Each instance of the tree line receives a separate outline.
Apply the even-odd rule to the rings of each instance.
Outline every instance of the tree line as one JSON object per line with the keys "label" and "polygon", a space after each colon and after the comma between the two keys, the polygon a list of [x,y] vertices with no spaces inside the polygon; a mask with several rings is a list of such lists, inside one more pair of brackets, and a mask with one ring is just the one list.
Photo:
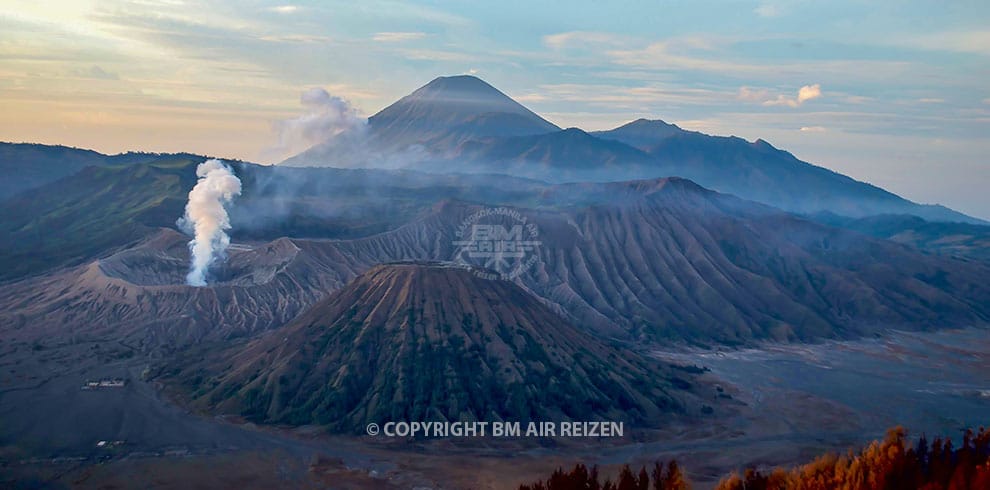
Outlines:
{"label": "tree line", "polygon": [[[779,468],[764,472],[754,467],[730,474],[718,483],[716,490],[896,490],[907,489],[930,490],[990,490],[990,431],[981,427],[978,431],[966,430],[959,447],[954,447],[951,438],[937,438],[930,442],[923,435],[913,444],[909,443],[904,427],[889,429],[884,441],[875,441],[856,452],[851,451],[843,455],[831,453],[819,457],[810,463],[787,469]],[[649,472],[644,466],[637,473],[628,465],[623,466],[616,479],[603,479],[597,468],[579,464],[569,471],[558,469],[548,479],[520,486],[519,490],[686,490],[691,486],[681,467],[674,460],[664,464],[657,461]]]}
{"label": "tree line", "polygon": [[638,473],[634,473],[628,464],[623,466],[615,482],[609,479],[601,480],[597,467],[593,467],[589,470],[584,464],[578,464],[568,472],[558,469],[545,481],[539,481],[530,485],[521,485],[518,490],[652,490],[686,490],[690,488],[688,481],[676,461],[671,461],[665,465],[659,461],[654,463],[652,471],[648,473],[646,467],[642,467]]}

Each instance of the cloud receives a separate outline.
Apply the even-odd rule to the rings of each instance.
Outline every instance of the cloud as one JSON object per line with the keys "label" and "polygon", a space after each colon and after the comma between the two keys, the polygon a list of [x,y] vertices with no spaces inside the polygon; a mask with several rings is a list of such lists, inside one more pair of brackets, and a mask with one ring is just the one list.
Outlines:
{"label": "cloud", "polygon": [[927,34],[905,36],[897,37],[896,44],[924,50],[937,51],[944,51],[983,55],[990,55],[990,30],[952,30]]}
{"label": "cloud", "polygon": [[990,98],[986,98],[982,100],[983,104],[987,104],[990,105]]}
{"label": "cloud", "polygon": [[946,101],[944,99],[940,98],[919,98],[918,102],[926,104],[938,104],[943,103]]}
{"label": "cloud", "polygon": [[407,42],[421,39],[425,37],[427,33],[421,32],[377,32],[372,38],[373,41],[378,42],[392,43],[399,42]]}
{"label": "cloud", "polygon": [[781,16],[783,12],[778,6],[771,4],[762,4],[752,11],[758,15],[758,16],[766,18],[772,18]]}
{"label": "cloud", "polygon": [[651,43],[644,47],[632,49],[613,49],[606,52],[611,62],[617,65],[670,72],[680,70],[707,72],[714,72],[724,75],[729,73],[750,76],[767,72],[764,66],[749,63],[733,58],[720,58],[719,49],[732,42],[726,39],[700,36],[691,36],[670,39]]}
{"label": "cloud", "polygon": [[819,84],[816,84],[808,86],[804,86],[799,89],[797,102],[800,104],[806,101],[818,98],[822,96],[822,93]]}
{"label": "cloud", "polygon": [[775,99],[767,100],[762,103],[765,106],[786,106],[794,108],[798,107],[801,103],[798,103],[796,99],[783,95],[778,95]]}
{"label": "cloud", "polygon": [[843,98],[844,101],[850,104],[854,104],[858,105],[873,101],[874,99],[870,97],[855,95],[849,95]]}
{"label": "cloud", "polygon": [[518,95],[512,98],[520,103],[541,102],[548,100],[548,97],[542,94],[536,93],[530,93],[528,94]]}
{"label": "cloud", "polygon": [[806,101],[813,99],[816,99],[822,96],[822,86],[817,83],[813,85],[806,85],[802,87],[798,92],[798,104],[802,104]]}
{"label": "cloud", "polygon": [[469,62],[478,61],[478,58],[468,53],[431,49],[400,49],[394,50],[408,60],[422,60],[435,61],[458,62]]}
{"label": "cloud", "polygon": [[819,83],[812,85],[806,85],[801,87],[798,92],[797,97],[792,97],[784,95],[779,95],[775,98],[763,102],[763,106],[785,106],[795,108],[802,106],[804,102],[822,97],[822,92]]}
{"label": "cloud", "polygon": [[746,86],[740,87],[736,97],[739,100],[760,103],[765,106],[786,106],[794,108],[801,106],[804,102],[822,97],[822,93],[820,84],[802,86],[798,91],[797,96],[793,97],[781,94],[771,98],[769,91],[765,89],[754,88]]}
{"label": "cloud", "polygon": [[825,127],[821,126],[804,126],[800,128],[801,133],[802,132],[824,132],[828,130]]}
{"label": "cloud", "polygon": [[283,35],[267,35],[259,37],[260,40],[268,42],[277,43],[306,44],[314,44],[331,43],[335,41],[333,38],[321,35],[295,34],[285,34]]}
{"label": "cloud", "polygon": [[543,36],[542,40],[544,45],[555,50],[560,50],[572,48],[586,48],[594,46],[617,46],[625,43],[625,40],[616,35],[609,33],[589,31],[570,31]]}
{"label": "cloud", "polygon": [[[713,73],[716,80],[735,79],[742,83],[771,85],[800,83],[808,74],[813,74],[819,82],[834,85],[848,83],[851,73],[855,73],[855,82],[862,84],[889,84],[890,79],[904,79],[925,72],[933,78],[953,81],[946,74],[916,60],[872,58],[821,57],[809,58],[800,56],[764,57],[755,54],[765,45],[773,52],[799,38],[779,37],[769,35],[753,36],[704,33],[651,40],[631,35],[610,38],[601,34],[577,31],[544,37],[544,44],[550,47],[573,47],[584,43],[595,56],[576,60],[567,56],[574,54],[564,49],[549,50],[548,57],[559,66],[570,62],[582,68],[589,67],[635,71],[636,79],[667,74],[681,78],[692,77],[687,72]],[[593,40],[614,43],[610,45],[590,45]]]}
{"label": "cloud", "polygon": [[637,86],[602,84],[543,84],[538,86],[539,92],[526,94],[516,99],[531,102],[552,102],[557,104],[564,102],[573,107],[577,102],[588,109],[595,108],[596,112],[621,110],[625,113],[640,113],[650,106],[670,108],[677,106],[719,104],[732,97],[720,91],[694,87],[684,88],[668,86],[664,84]]}
{"label": "cloud", "polygon": [[289,14],[297,12],[299,10],[298,6],[292,5],[282,5],[280,6],[276,6],[269,9],[271,11],[281,14]]}
{"label": "cloud", "polygon": [[740,100],[755,102],[763,102],[767,100],[768,96],[768,91],[764,89],[755,89],[745,86],[739,88],[739,91],[737,97]]}

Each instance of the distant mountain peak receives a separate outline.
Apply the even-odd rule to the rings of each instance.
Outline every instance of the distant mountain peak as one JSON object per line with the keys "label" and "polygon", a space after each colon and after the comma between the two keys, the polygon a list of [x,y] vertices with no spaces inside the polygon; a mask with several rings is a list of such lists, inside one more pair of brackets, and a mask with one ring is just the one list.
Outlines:
{"label": "distant mountain peak", "polygon": [[583,137],[587,136],[590,137],[590,135],[585,131],[579,128],[575,127],[570,127],[561,131],[559,134],[569,136],[578,136]]}
{"label": "distant mountain peak", "polygon": [[677,126],[658,119],[654,120],[640,118],[608,131],[598,131],[591,134],[597,137],[609,140],[618,141],[642,150],[646,150],[666,138],[687,132]]}
{"label": "distant mountain peak", "polygon": [[655,119],[639,118],[635,120],[625,124],[616,129],[626,128],[628,129],[635,128],[658,127],[668,127],[679,128],[676,124],[668,123],[660,119]]}
{"label": "distant mountain peak", "polygon": [[452,76],[444,76],[438,77],[413,92],[413,94],[427,92],[444,91],[458,91],[465,92],[486,93],[496,96],[507,97],[500,91],[490,84],[483,80],[472,75],[456,75]]}
{"label": "distant mountain peak", "polygon": [[[458,140],[479,139],[494,136],[518,136],[538,134],[556,131],[560,128],[541,117],[480,78],[468,74],[436,78],[369,118],[369,123],[380,140],[398,146],[425,142],[448,136],[452,130],[456,132]],[[504,115],[513,117],[492,117],[496,115]]]}
{"label": "distant mountain peak", "polygon": [[547,131],[560,130],[557,126],[547,121],[482,79],[471,75],[456,75],[436,78],[383,110],[371,118],[372,122],[379,119],[386,119],[403,109],[413,105],[418,109],[428,111],[448,119],[456,119],[460,122],[488,113],[501,113],[520,114],[542,122],[547,127]]}

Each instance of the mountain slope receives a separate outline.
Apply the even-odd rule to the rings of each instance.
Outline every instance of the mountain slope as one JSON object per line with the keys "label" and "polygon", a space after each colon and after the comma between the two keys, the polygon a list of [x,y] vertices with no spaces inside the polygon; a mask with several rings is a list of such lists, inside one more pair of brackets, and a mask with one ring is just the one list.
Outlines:
{"label": "mountain slope", "polygon": [[110,158],[94,151],[67,147],[20,143],[0,143],[0,171],[4,175],[0,181],[0,199],[5,199],[19,192],[30,189],[72,174],[88,166],[105,165]]}
{"label": "mountain slope", "polygon": [[24,191],[33,189],[76,173],[89,166],[127,165],[145,163],[164,158],[188,158],[196,156],[188,154],[178,154],[172,155],[151,153],[131,152],[114,155],[106,155],[90,150],[69,147],[37,144],[0,142],[0,173],[3,177],[0,181],[0,200],[6,199]]}
{"label": "mountain slope", "polygon": [[510,174],[521,175],[557,182],[575,179],[611,180],[610,176],[626,173],[634,167],[651,165],[652,160],[650,156],[636,149],[619,142],[600,140],[577,128],[570,128],[566,130],[537,135],[490,139],[483,141],[468,141],[453,151],[454,158],[477,162],[483,166],[490,164],[496,169]]}
{"label": "mountain slope", "polygon": [[[602,335],[628,338],[675,339],[698,343],[747,343],[757,339],[802,340],[857,337],[890,328],[925,329],[987,325],[990,320],[990,265],[929,255],[900,244],[808,221],[772,208],[709,191],[681,178],[617,183],[550,186],[539,193],[538,209],[515,208],[540,231],[536,262],[516,281],[578,326]],[[152,243],[102,259],[98,263],[0,286],[0,323],[37,326],[75,324],[82,330],[127,327],[118,336],[133,336],[144,345],[178,344],[199,338],[218,338],[271,329],[376,264],[401,260],[452,260],[458,256],[457,229],[488,206],[446,200],[408,223],[386,232],[348,240],[280,239],[270,243],[236,244],[225,267],[217,270],[209,288],[181,286],[189,259],[180,234],[168,248]],[[159,330],[165,317],[184,326]],[[504,216],[492,224],[513,225],[513,219]]]}
{"label": "mountain slope", "polygon": [[202,161],[202,157],[161,157],[152,164],[86,167],[76,174],[39,187],[36,191],[17,195],[0,203],[0,215],[6,216],[0,223],[0,280],[11,279],[61,266],[79,264],[112,249],[138,241],[156,227],[173,225],[184,209],[186,192],[195,184],[194,166]]}
{"label": "mountain slope", "polygon": [[672,180],[610,185],[619,203],[578,208],[552,220],[538,221],[541,232],[540,264],[530,288],[587,322],[600,318],[626,332],[699,341],[742,342],[752,338],[801,339],[856,336],[886,328],[937,328],[949,325],[985,325],[990,317],[990,289],[980,277],[990,272],[985,266],[927,256],[907,247],[816,224],[772,209],[701,189],[688,181]]}
{"label": "mountain slope", "polygon": [[193,393],[194,404],[216,411],[241,414],[256,422],[325,425],[336,431],[362,431],[366,424],[392,420],[443,421],[619,420],[656,423],[662,413],[685,410],[675,396],[670,370],[630,352],[620,352],[580,332],[519,287],[506,281],[484,279],[468,268],[437,263],[401,263],[375,266],[285,326],[256,341],[209,357],[209,361],[182,368],[176,379]]}

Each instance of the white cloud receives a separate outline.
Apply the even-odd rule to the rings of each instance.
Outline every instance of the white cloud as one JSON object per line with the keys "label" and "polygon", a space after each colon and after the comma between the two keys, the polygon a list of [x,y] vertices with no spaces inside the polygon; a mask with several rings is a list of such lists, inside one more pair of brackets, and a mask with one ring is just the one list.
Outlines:
{"label": "white cloud", "polygon": [[943,103],[946,101],[944,99],[940,98],[919,98],[918,102],[926,104],[938,104]]}
{"label": "white cloud", "polygon": [[754,13],[761,17],[768,18],[772,18],[781,16],[783,12],[778,6],[771,4],[763,4],[754,9]]}
{"label": "white cloud", "polygon": [[390,43],[399,42],[405,42],[417,40],[424,38],[426,34],[422,32],[378,32],[372,37],[373,41]]}
{"label": "white cloud", "polygon": [[777,98],[765,101],[763,103],[764,106],[786,106],[794,108],[798,107],[800,104],[793,98],[783,95],[778,95]]}
{"label": "white cloud", "polygon": [[819,83],[812,85],[805,85],[800,88],[796,97],[792,97],[784,95],[779,95],[775,98],[763,102],[763,106],[786,106],[794,108],[801,106],[804,102],[822,97],[822,92]]}
{"label": "white cloud", "polygon": [[825,127],[821,126],[804,126],[800,128],[801,133],[802,132],[824,132],[828,130]]}
{"label": "white cloud", "polygon": [[274,12],[281,14],[289,14],[294,13],[300,9],[294,5],[282,5],[280,6],[276,6],[269,9]]}
{"label": "white cloud", "polygon": [[797,102],[800,104],[806,101],[818,98],[822,95],[819,83],[808,86],[804,86],[799,89]]}

